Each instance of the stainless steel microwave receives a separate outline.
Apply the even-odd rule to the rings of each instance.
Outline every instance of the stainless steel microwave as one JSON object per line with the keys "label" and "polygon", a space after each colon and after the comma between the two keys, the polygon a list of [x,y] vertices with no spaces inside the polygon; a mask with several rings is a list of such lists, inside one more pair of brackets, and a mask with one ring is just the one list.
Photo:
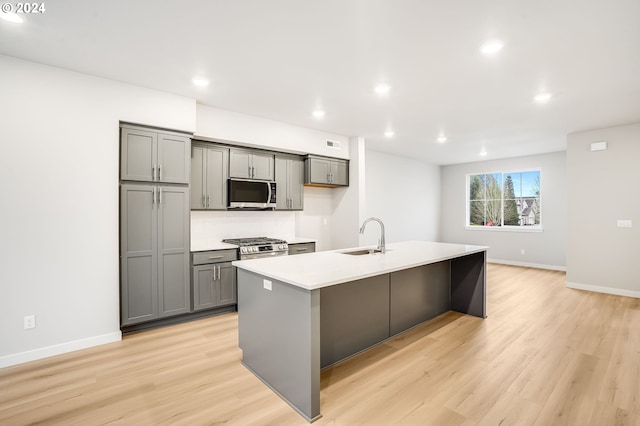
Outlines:
{"label": "stainless steel microwave", "polygon": [[268,209],[276,207],[276,183],[268,181],[249,180],[239,179],[228,179],[228,207],[231,209]]}

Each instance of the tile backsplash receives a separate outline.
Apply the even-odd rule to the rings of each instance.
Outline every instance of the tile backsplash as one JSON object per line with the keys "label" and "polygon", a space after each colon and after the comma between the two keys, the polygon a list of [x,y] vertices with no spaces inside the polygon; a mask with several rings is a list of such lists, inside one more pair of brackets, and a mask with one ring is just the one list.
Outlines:
{"label": "tile backsplash", "polygon": [[295,237],[295,212],[285,211],[191,211],[191,241],[199,244],[216,243],[227,238],[252,237],[270,237],[287,239]]}

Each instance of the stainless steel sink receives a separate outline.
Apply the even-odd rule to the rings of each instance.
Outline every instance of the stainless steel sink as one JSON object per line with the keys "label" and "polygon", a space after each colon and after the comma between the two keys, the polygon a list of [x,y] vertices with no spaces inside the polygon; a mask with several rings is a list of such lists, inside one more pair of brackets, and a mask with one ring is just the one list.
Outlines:
{"label": "stainless steel sink", "polygon": [[355,255],[363,255],[379,253],[382,251],[378,249],[360,249],[356,250],[343,252],[340,253],[342,254]]}

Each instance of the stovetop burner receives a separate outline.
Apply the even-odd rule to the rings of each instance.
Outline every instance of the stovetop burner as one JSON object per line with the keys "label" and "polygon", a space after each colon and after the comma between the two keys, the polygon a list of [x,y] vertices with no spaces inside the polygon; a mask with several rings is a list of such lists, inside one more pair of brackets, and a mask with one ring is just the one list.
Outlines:
{"label": "stovetop burner", "polygon": [[239,246],[238,251],[241,260],[258,258],[270,256],[288,255],[288,245],[286,241],[278,239],[263,237],[253,237],[248,238],[224,239],[223,242]]}
{"label": "stovetop burner", "polygon": [[277,244],[286,244],[286,241],[279,239],[270,238],[266,237],[251,237],[247,238],[225,239],[224,238],[223,242],[240,246],[252,246],[256,245]]}

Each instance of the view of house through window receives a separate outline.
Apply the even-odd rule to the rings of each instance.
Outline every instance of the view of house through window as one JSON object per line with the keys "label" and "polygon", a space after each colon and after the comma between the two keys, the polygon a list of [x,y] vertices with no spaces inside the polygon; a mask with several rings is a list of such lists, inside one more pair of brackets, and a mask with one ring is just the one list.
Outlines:
{"label": "view of house through window", "polygon": [[468,189],[468,219],[467,226],[492,227],[540,227],[541,223],[540,194],[540,171],[479,174],[467,175]]}

